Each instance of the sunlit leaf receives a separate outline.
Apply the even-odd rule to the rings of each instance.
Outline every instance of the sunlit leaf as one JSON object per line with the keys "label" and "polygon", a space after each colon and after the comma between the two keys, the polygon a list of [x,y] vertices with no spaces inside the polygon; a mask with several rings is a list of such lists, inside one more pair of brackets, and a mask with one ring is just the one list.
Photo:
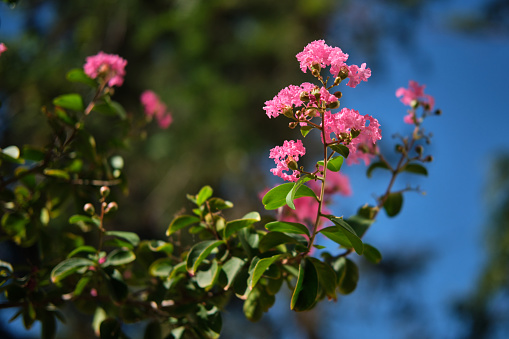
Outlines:
{"label": "sunlit leaf", "polygon": [[255,287],[259,280],[265,272],[269,267],[271,265],[283,256],[284,255],[278,254],[280,255],[275,255],[271,257],[258,260],[254,266],[254,267],[250,268],[250,275],[248,281],[248,285],[251,290]]}
{"label": "sunlit leaf", "polygon": [[67,94],[59,96],[54,99],[53,100],[53,105],[58,106],[66,109],[70,109],[76,111],[83,111],[84,109],[82,97],[78,94],[74,93],[70,94]]}
{"label": "sunlit leaf", "polygon": [[276,231],[285,233],[304,234],[308,236],[309,237],[310,236],[309,229],[304,225],[299,223],[279,221],[273,221],[275,222],[266,223],[265,228],[270,231]]}
{"label": "sunlit leaf", "polygon": [[241,219],[234,220],[227,222],[225,227],[224,230],[224,239],[228,239],[230,236],[236,232],[241,229],[249,226],[261,220],[261,218],[258,212],[251,212],[246,215]]}
{"label": "sunlit leaf", "polygon": [[344,159],[342,156],[338,156],[331,159],[327,162],[327,169],[332,170],[330,171],[337,172],[341,169]]}
{"label": "sunlit leaf", "polygon": [[290,308],[295,311],[304,311],[310,309],[315,303],[318,292],[318,276],[315,268],[308,258],[302,260],[299,266],[299,272],[296,285],[292,295]]}
{"label": "sunlit leaf", "polygon": [[[263,198],[262,202],[267,210],[271,210],[276,209],[286,204],[286,198],[288,194],[294,186],[294,183],[286,183],[275,187],[267,192]],[[294,199],[307,196],[317,199],[316,195],[313,190],[308,187],[304,185],[299,187],[295,194]]]}
{"label": "sunlit leaf", "polygon": [[51,276],[51,281],[54,283],[58,282],[82,268],[95,265],[94,261],[84,258],[70,258],[61,262],[52,269]]}
{"label": "sunlit leaf", "polygon": [[205,241],[195,244],[191,249],[188,254],[186,261],[186,267],[188,271],[192,274],[194,274],[201,263],[213,250],[224,243],[223,241],[209,240],[210,241]]}
{"label": "sunlit leaf", "polygon": [[289,192],[286,197],[286,204],[291,208],[295,210],[295,206],[293,202],[297,193],[301,187],[304,187],[303,184],[308,181],[313,179],[313,176],[307,174],[302,176],[301,176]]}
{"label": "sunlit leaf", "polygon": [[200,222],[200,218],[199,218],[195,216],[182,215],[177,217],[171,222],[171,223],[166,232],[166,235],[169,236],[181,229],[186,227],[197,223]]}

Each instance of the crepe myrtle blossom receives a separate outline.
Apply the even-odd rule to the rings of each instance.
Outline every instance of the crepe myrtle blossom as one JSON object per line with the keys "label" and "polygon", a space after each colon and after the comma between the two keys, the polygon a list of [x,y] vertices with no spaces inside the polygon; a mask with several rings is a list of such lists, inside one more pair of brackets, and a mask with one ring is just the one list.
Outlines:
{"label": "crepe myrtle blossom", "polygon": [[[277,146],[270,150],[270,154],[269,158],[274,159],[277,168],[272,168],[270,171],[275,175],[280,177],[285,180],[293,182],[297,181],[300,173],[297,169],[297,162],[299,161],[299,157],[305,155],[305,149],[303,145],[301,140],[294,141],[292,140],[285,140],[283,146]],[[292,174],[285,173],[285,171],[293,171]]]}
{"label": "crepe myrtle blossom", "polygon": [[420,86],[416,81],[410,80],[408,88],[401,87],[396,90],[396,97],[401,97],[401,101],[404,105],[413,106],[414,101],[423,104],[427,110],[433,110],[434,104],[434,98],[430,95],[424,93],[425,85]]}
{"label": "crepe myrtle blossom", "polygon": [[140,101],[144,107],[145,113],[149,118],[155,117],[157,121],[159,126],[164,129],[168,128],[172,122],[172,118],[171,113],[167,112],[167,107],[154,92],[150,90],[146,90],[141,94]]}
{"label": "crepe myrtle blossom", "polygon": [[110,87],[116,86],[120,86],[123,84],[125,73],[125,68],[127,64],[126,60],[117,55],[107,54],[101,51],[96,55],[87,57],[84,67],[84,71],[86,75],[93,79],[98,77],[103,77]]}
{"label": "crepe myrtle blossom", "polygon": [[331,47],[326,44],[324,40],[318,40],[310,43],[304,48],[304,50],[296,55],[297,60],[299,61],[301,70],[306,73],[308,69],[312,71],[315,69],[319,70],[327,66],[330,66],[330,73],[335,77],[340,76],[340,72],[348,72],[349,81],[347,85],[354,88],[362,81],[366,81],[371,75],[371,70],[366,67],[366,63],[361,64],[361,68],[354,64],[349,66],[345,63],[348,59],[348,54],[342,52],[341,48],[335,47]]}
{"label": "crepe myrtle blossom", "polygon": [[0,55],[6,51],[7,51],[7,48],[4,43],[0,43]]}

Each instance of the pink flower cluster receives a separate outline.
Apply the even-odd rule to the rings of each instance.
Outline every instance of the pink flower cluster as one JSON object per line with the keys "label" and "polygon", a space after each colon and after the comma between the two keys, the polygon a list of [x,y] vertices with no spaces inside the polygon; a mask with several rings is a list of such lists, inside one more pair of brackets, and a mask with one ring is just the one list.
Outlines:
{"label": "pink flower cluster", "polygon": [[172,122],[172,118],[171,113],[166,111],[167,107],[152,90],[146,90],[141,94],[140,101],[144,107],[145,113],[150,118],[154,116],[157,120],[159,126],[164,129],[168,128]]}
{"label": "pink flower cluster", "polygon": [[87,57],[84,67],[84,71],[86,75],[95,80],[98,76],[103,77],[110,87],[115,86],[120,86],[123,84],[125,73],[125,66],[127,65],[127,61],[117,55],[107,54],[101,51],[96,55]]}
{"label": "pink flower cluster", "polygon": [[289,181],[294,182],[298,180],[297,175],[301,173],[297,170],[293,170],[292,174],[285,173],[285,171],[290,171],[288,164],[293,161],[297,162],[299,161],[299,157],[305,155],[305,149],[303,145],[301,140],[294,141],[292,140],[289,141],[285,140],[283,146],[277,146],[270,150],[270,154],[269,158],[274,159],[277,168],[272,168],[270,171],[275,175],[280,177],[285,180]]}
{"label": "pink flower cluster", "polygon": [[[428,110],[433,110],[434,104],[434,98],[430,95],[424,93],[425,85],[420,86],[416,81],[410,80],[408,89],[401,87],[396,90],[396,97],[401,97],[401,102],[406,105],[412,106],[415,101],[425,106]],[[404,121],[409,124],[413,124],[415,119],[414,117],[415,113],[411,111],[405,116]]]}
{"label": "pink flower cluster", "polygon": [[0,43],[0,55],[6,51],[7,51],[7,48],[4,43]]}
{"label": "pink flower cluster", "polygon": [[312,70],[314,65],[318,65],[322,68],[330,65],[330,72],[333,76],[337,77],[339,73],[342,69],[348,69],[349,73],[348,75],[349,81],[347,85],[354,88],[362,81],[366,81],[371,75],[371,71],[364,62],[359,68],[356,64],[349,66],[345,63],[348,58],[348,54],[342,52],[341,48],[335,47],[331,47],[326,44],[324,40],[319,40],[309,43],[304,49],[304,50],[296,55],[297,59],[300,63],[300,68],[304,73],[308,69]]}

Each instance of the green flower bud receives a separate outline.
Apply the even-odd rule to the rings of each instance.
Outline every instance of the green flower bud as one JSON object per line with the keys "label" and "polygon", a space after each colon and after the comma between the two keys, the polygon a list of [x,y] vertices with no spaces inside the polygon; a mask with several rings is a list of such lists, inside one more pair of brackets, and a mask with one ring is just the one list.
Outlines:
{"label": "green flower bud", "polygon": [[339,76],[337,77],[336,77],[334,82],[333,85],[333,86],[337,86],[342,80]]}
{"label": "green flower bud", "polygon": [[290,107],[288,107],[283,110],[283,115],[291,119],[295,118],[294,117],[294,113],[292,108]]}
{"label": "green flower bud", "polygon": [[301,92],[300,96],[300,100],[304,102],[306,102],[310,100],[309,95],[309,93],[305,91],[303,92]]}
{"label": "green flower bud", "polygon": [[417,145],[415,148],[415,151],[420,155],[422,155],[423,151],[423,147],[421,145]]}
{"label": "green flower bud", "polygon": [[340,91],[338,91],[334,93],[334,97],[335,95],[339,100],[342,96],[342,92]]}
{"label": "green flower bud", "polygon": [[106,206],[105,211],[106,214],[112,212],[114,212],[118,210],[118,204],[115,202],[111,202]]}
{"label": "green flower bud", "polygon": [[335,109],[339,107],[340,106],[339,101],[336,101],[332,102],[328,104],[327,105],[326,107],[330,109]]}
{"label": "green flower bud", "polygon": [[298,165],[296,161],[294,160],[292,156],[288,156],[288,158],[286,160],[287,165],[289,169],[294,170],[298,170]]}
{"label": "green flower bud", "polygon": [[352,129],[351,131],[352,139],[358,137],[361,132],[360,130]]}
{"label": "green flower bud", "polygon": [[340,72],[339,70],[338,77],[340,77],[342,81],[343,80],[347,78],[349,74],[349,70],[346,66],[342,66],[344,67],[341,67]]}
{"label": "green flower bud", "polygon": [[289,124],[289,128],[292,129],[294,129],[298,124],[298,122],[290,122]]}
{"label": "green flower bud", "polygon": [[442,111],[439,109],[438,109],[433,113],[436,115],[442,115]]}
{"label": "green flower bud", "polygon": [[433,157],[430,155],[429,155],[423,160],[426,162],[432,162],[433,161]]}
{"label": "green flower bud", "polygon": [[102,186],[100,189],[100,193],[102,197],[106,198],[110,193],[110,188],[106,186]]}
{"label": "green flower bud", "polygon": [[91,215],[94,215],[95,211],[95,210],[94,206],[90,203],[86,203],[83,208],[85,212]]}

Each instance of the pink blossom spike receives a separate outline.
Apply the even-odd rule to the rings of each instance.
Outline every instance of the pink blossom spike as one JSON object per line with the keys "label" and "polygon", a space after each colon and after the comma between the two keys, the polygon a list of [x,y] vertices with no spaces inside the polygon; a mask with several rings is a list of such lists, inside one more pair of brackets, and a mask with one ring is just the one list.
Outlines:
{"label": "pink blossom spike", "polygon": [[125,73],[125,68],[127,64],[127,61],[117,55],[107,54],[101,51],[96,55],[87,57],[84,67],[84,71],[86,75],[95,80],[99,76],[103,76],[109,87],[120,86],[123,84]]}
{"label": "pink blossom spike", "polygon": [[299,162],[299,157],[305,155],[305,149],[303,145],[301,140],[294,141],[292,140],[289,141],[285,140],[283,146],[277,146],[270,150],[269,158],[274,159],[277,168],[272,168],[270,171],[275,175],[280,177],[285,180],[289,181],[294,182],[298,180],[297,176],[301,173],[297,170],[293,170],[292,174],[285,173],[285,171],[292,171],[288,166],[288,162],[292,161]]}

